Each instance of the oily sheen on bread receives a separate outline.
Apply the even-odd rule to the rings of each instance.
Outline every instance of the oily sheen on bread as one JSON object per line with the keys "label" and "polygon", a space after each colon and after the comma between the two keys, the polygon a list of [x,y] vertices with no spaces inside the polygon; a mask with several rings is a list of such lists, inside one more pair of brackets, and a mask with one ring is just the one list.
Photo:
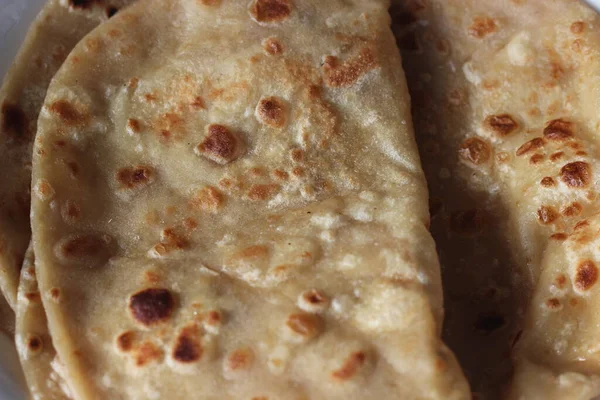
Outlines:
{"label": "oily sheen on bread", "polygon": [[83,36],[133,0],[49,0],[32,25],[18,54],[3,81],[0,92],[0,168],[4,173],[3,183],[0,187],[0,290],[12,308],[15,309],[19,274],[26,250],[31,237],[29,220],[32,146],[35,135],[38,116],[50,81],[70,51]]}
{"label": "oily sheen on bread", "polygon": [[255,0],[251,1],[144,0],[123,11],[85,38],[73,51],[52,82],[39,121],[34,152],[32,218],[37,277],[54,344],[76,398],[331,399],[363,398],[466,399],[471,394],[456,362],[439,338],[443,311],[438,261],[428,228],[427,191],[412,132],[409,103],[400,57],[390,30],[386,1]]}
{"label": "oily sheen on bread", "polygon": [[597,135],[600,131],[598,108],[600,97],[598,15],[578,2],[565,0],[539,1],[434,1],[396,2],[394,29],[402,49],[414,106],[416,131],[433,200],[432,230],[439,246],[446,279],[447,337],[470,377],[474,391],[486,398],[543,399],[589,399],[600,394],[597,307],[600,296],[598,277],[598,167]]}

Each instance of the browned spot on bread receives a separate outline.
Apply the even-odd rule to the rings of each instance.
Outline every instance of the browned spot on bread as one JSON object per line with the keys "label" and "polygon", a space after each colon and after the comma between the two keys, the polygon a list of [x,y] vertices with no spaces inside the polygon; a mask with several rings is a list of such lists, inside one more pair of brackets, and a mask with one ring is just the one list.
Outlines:
{"label": "browned spot on bread", "polygon": [[540,184],[545,187],[551,187],[555,186],[556,182],[555,181],[552,177],[545,177],[541,180]]}
{"label": "browned spot on bread", "polygon": [[302,149],[298,148],[295,148],[290,151],[290,155],[291,159],[295,162],[300,162],[304,161],[304,152]]}
{"label": "browned spot on bread", "polygon": [[300,167],[294,167],[292,170],[292,175],[296,177],[301,177],[305,175],[305,171],[304,168]]}
{"label": "browned spot on bread", "polygon": [[322,328],[322,319],[316,315],[307,313],[296,313],[288,316],[286,323],[286,325],[293,334],[303,341],[307,341],[317,336],[320,332]]}
{"label": "browned spot on bread", "polygon": [[11,140],[19,142],[29,141],[30,135],[27,118],[24,112],[18,105],[10,103],[4,102],[1,107],[2,123],[1,125],[2,129],[2,133],[7,135]]}
{"label": "browned spot on bread", "polygon": [[580,21],[575,21],[577,22],[573,22],[570,27],[570,31],[575,34],[579,34],[583,32],[585,28],[585,26],[584,22]]}
{"label": "browned spot on bread", "polygon": [[161,278],[159,274],[151,270],[149,270],[144,272],[144,279],[151,284],[156,284],[160,282]]}
{"label": "browned spot on bread", "polygon": [[564,274],[560,274],[556,277],[555,281],[555,285],[559,288],[563,288],[566,283],[566,277]]}
{"label": "browned spot on bread", "polygon": [[273,171],[273,175],[276,179],[281,180],[286,180],[289,178],[289,174],[283,170],[277,169]]}
{"label": "browned spot on bread", "polygon": [[254,361],[254,354],[251,349],[244,347],[235,350],[228,355],[225,362],[225,368],[230,371],[246,370],[250,368]]}
{"label": "browned spot on bread", "polygon": [[300,308],[306,311],[311,312],[319,312],[323,310],[328,306],[329,302],[329,298],[325,295],[316,289],[312,289],[305,292],[301,293],[298,300],[298,304]]}
{"label": "browned spot on bread", "polygon": [[484,217],[482,212],[476,209],[471,209],[471,210],[452,212],[450,220],[450,226],[452,230],[459,233],[468,234],[474,234],[480,232],[483,228],[484,221]]}
{"label": "browned spot on bread", "polygon": [[196,153],[205,157],[219,164],[224,165],[234,160],[240,156],[242,149],[242,143],[238,136],[232,132],[225,126],[217,124],[211,124],[206,128],[207,132],[205,138],[195,149]]}
{"label": "browned spot on bread", "polygon": [[200,189],[192,199],[190,203],[192,206],[208,212],[217,212],[223,205],[225,201],[225,197],[219,190],[212,186],[207,186],[207,187]]}
{"label": "browned spot on bread", "polygon": [[71,125],[71,126],[84,124],[88,121],[89,117],[85,111],[77,108],[66,100],[58,100],[53,103],[49,106],[49,110],[54,113],[58,115],[61,120],[67,125]]}
{"label": "browned spot on bread", "polygon": [[465,140],[460,146],[458,152],[461,158],[475,165],[479,165],[484,163],[488,161],[491,155],[491,150],[488,144],[484,141],[476,137],[472,137]]}
{"label": "browned spot on bread", "polygon": [[256,108],[255,113],[258,120],[264,124],[276,128],[280,128],[284,126],[286,122],[286,107],[282,99],[272,96],[260,100]]}
{"label": "browned spot on bread", "polygon": [[161,288],[148,288],[132,295],[129,301],[129,308],[131,313],[135,320],[146,326],[151,326],[166,321],[172,314],[174,307],[174,298],[169,290]]}
{"label": "browned spot on bread", "polygon": [[29,335],[27,339],[27,348],[29,352],[33,354],[41,352],[41,351],[43,347],[43,342],[41,338],[39,336],[35,335]]}
{"label": "browned spot on bread", "polygon": [[231,261],[235,263],[241,261],[253,258],[266,258],[269,254],[269,247],[262,245],[255,245],[243,249],[234,254],[231,258]]}
{"label": "browned spot on bread", "polygon": [[250,200],[257,201],[265,201],[271,199],[280,190],[280,186],[276,184],[255,184],[250,187],[247,196]]}
{"label": "browned spot on bread", "polygon": [[198,0],[201,4],[209,6],[217,6],[221,4],[222,0]]}
{"label": "browned spot on bread", "polygon": [[556,120],[549,121],[545,128],[543,132],[544,137],[549,140],[558,141],[563,141],[573,137],[574,131],[573,127],[573,123],[564,119],[554,119]]}
{"label": "browned spot on bread", "polygon": [[569,205],[563,208],[562,213],[564,215],[570,217],[580,215],[583,209],[582,205],[576,202],[574,202]]}
{"label": "browned spot on bread", "polygon": [[573,307],[577,306],[578,304],[578,300],[575,298],[570,298],[569,301],[569,305]]}
{"label": "browned spot on bread", "polygon": [[135,331],[126,331],[117,336],[116,341],[116,345],[118,349],[122,352],[128,352],[133,349],[134,342],[136,337]]}
{"label": "browned spot on bread", "polygon": [[195,230],[198,226],[198,222],[193,218],[189,217],[185,219],[184,218],[183,224],[184,228],[188,231],[190,232]]}
{"label": "browned spot on bread", "polygon": [[195,96],[191,104],[191,107],[195,109],[206,109],[206,105],[204,100],[203,97],[199,96]]}
{"label": "browned spot on bread", "polygon": [[546,305],[548,309],[556,310],[560,308],[561,308],[561,303],[559,299],[555,298],[551,298],[546,301]]}
{"label": "browned spot on bread", "polygon": [[28,292],[24,294],[25,298],[30,302],[37,302],[39,299],[40,301],[40,293],[38,292]]}
{"label": "browned spot on bread", "polygon": [[591,179],[591,168],[586,162],[578,161],[567,164],[561,168],[561,180],[569,186],[579,188],[587,187]]}
{"label": "browned spot on bread", "polygon": [[350,355],[339,369],[336,370],[331,373],[331,377],[336,380],[344,381],[350,379],[356,375],[360,369],[365,363],[367,359],[365,352],[360,351],[350,354]]}
{"label": "browned spot on bread", "polygon": [[586,291],[590,289],[596,282],[598,278],[598,269],[594,262],[590,260],[581,261],[577,267],[575,278],[574,281],[574,285],[578,290],[582,291]]}
{"label": "browned spot on bread", "polygon": [[144,366],[153,361],[157,362],[161,359],[163,355],[163,351],[154,343],[149,341],[145,341],[136,349],[136,353],[134,358],[136,366],[140,367]]}
{"label": "browned spot on bread", "polygon": [[127,131],[131,134],[136,134],[141,132],[141,124],[139,120],[130,118],[127,122]]}
{"label": "browned spot on bread", "polygon": [[78,204],[73,200],[67,200],[61,209],[61,215],[64,221],[72,224],[78,222],[81,217],[81,210]]}
{"label": "browned spot on bread", "polygon": [[564,156],[564,152],[560,151],[555,153],[554,153],[550,155],[550,160],[552,161],[556,161],[558,160]]}
{"label": "browned spot on bread", "polygon": [[51,298],[56,302],[60,300],[60,298],[61,292],[59,288],[53,287],[55,288],[51,288],[49,292]]}
{"label": "browned spot on bread", "polygon": [[535,165],[541,163],[544,159],[545,158],[544,155],[537,153],[530,157],[530,163]]}
{"label": "browned spot on bread", "polygon": [[549,224],[555,221],[559,216],[558,212],[552,207],[548,206],[542,206],[537,210],[538,220],[543,224]]}
{"label": "browned spot on bread", "polygon": [[529,152],[543,147],[544,145],[544,140],[541,138],[535,138],[520,146],[516,151],[516,155],[519,156],[523,155]]}
{"label": "browned spot on bread", "polygon": [[203,353],[203,349],[200,337],[200,333],[198,327],[195,325],[189,325],[182,329],[177,338],[172,354],[173,359],[182,363],[190,363],[198,361],[202,358]]}
{"label": "browned spot on bread", "polygon": [[112,254],[112,240],[109,236],[95,233],[89,233],[85,234],[78,234],[70,235],[60,240],[55,247],[55,254],[61,260],[67,262],[81,262],[88,266],[98,266],[104,264]]}
{"label": "browned spot on bread", "polygon": [[284,49],[282,44],[278,39],[274,37],[271,37],[266,39],[262,42],[264,50],[268,55],[277,55],[282,54]]}
{"label": "browned spot on bread", "polygon": [[148,186],[154,181],[155,173],[152,167],[145,165],[139,165],[134,167],[125,167],[120,169],[116,174],[116,178],[120,188],[123,189],[139,189]]}
{"label": "browned spot on bread", "polygon": [[342,64],[336,56],[326,56],[323,67],[326,84],[331,87],[346,87],[355,83],[364,75],[371,70],[377,67],[377,60],[374,52],[370,47],[365,47],[360,50],[359,54],[343,63]]}
{"label": "browned spot on bread", "polygon": [[519,125],[510,114],[502,114],[500,115],[491,115],[487,117],[484,121],[484,125],[490,130],[499,136],[505,136],[513,132],[519,128]]}
{"label": "browned spot on bread", "polygon": [[472,23],[467,30],[469,35],[478,39],[481,39],[490,34],[496,32],[498,27],[494,19],[489,17],[479,16],[475,17]]}
{"label": "browned spot on bread", "polygon": [[271,23],[280,22],[286,19],[290,16],[292,9],[292,5],[291,0],[254,0],[250,7],[249,11],[253,19],[261,23]]}
{"label": "browned spot on bread", "polygon": [[583,228],[589,226],[589,222],[586,220],[582,220],[575,225],[573,229],[576,230],[582,229]]}

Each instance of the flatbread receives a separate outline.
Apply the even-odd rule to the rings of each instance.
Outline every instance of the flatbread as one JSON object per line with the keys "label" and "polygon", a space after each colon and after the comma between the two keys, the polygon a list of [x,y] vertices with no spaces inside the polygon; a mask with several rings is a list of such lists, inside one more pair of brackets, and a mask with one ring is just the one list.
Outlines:
{"label": "flatbread", "polygon": [[[596,235],[598,153],[595,144],[599,130],[600,78],[598,15],[578,2],[564,0],[542,1],[431,1],[426,5],[421,1],[398,2],[394,28],[403,51],[414,108],[416,131],[434,202],[433,232],[441,252],[448,312],[446,337],[463,364],[474,391],[484,398],[547,399],[589,399],[599,394],[600,360],[596,351],[598,333],[596,269],[598,262]],[[511,385],[506,386],[513,363],[515,370]]]}
{"label": "flatbread", "polygon": [[29,219],[31,170],[31,154],[38,116],[50,81],[70,51],[81,38],[100,23],[106,20],[124,6],[130,4],[134,0],[49,0],[32,25],[19,52],[6,76],[0,90],[0,168],[4,173],[3,183],[0,187],[0,290],[15,310],[19,273],[31,235]]}
{"label": "flatbread", "polygon": [[407,91],[385,1],[256,0],[252,1],[142,0],[97,29],[76,47],[52,82],[41,114],[34,153],[32,219],[38,281],[56,351],[66,367],[75,398],[330,399],[366,398],[467,399],[471,395],[456,361],[439,339],[443,311],[438,261],[428,228],[427,191],[412,133]]}
{"label": "flatbread", "polygon": [[37,400],[63,400],[72,398],[65,374],[64,368],[56,354],[48,328],[46,316],[43,307],[35,273],[35,259],[32,246],[30,246],[27,251],[22,269],[18,294],[18,302],[15,339],[20,360],[32,399]]}

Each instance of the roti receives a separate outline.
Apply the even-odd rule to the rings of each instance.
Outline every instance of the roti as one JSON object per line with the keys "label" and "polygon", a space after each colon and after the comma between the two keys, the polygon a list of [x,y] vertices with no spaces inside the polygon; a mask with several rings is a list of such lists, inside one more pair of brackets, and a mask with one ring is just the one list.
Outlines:
{"label": "roti", "polygon": [[403,52],[414,108],[416,131],[436,213],[432,222],[432,231],[440,249],[448,310],[446,338],[466,369],[474,390],[485,398],[588,399],[600,394],[598,377],[600,362],[597,355],[596,270],[598,262],[596,236],[598,154],[595,143],[599,127],[599,57],[598,16],[579,2],[556,0],[541,2],[507,1],[459,1],[398,2],[394,28]]}
{"label": "roti", "polygon": [[439,338],[443,313],[439,266],[428,227],[427,191],[413,136],[408,97],[400,58],[389,27],[388,2],[257,0],[249,1],[143,0],[117,15],[78,44],[53,80],[40,116],[33,165],[32,224],[38,282],[57,354],[66,367],[75,398],[89,398],[318,399],[376,398],[467,399],[471,393],[453,356]]}
{"label": "roti", "polygon": [[35,259],[32,246],[30,246],[27,251],[22,269],[18,294],[18,301],[15,339],[20,360],[30,393],[32,398],[38,400],[48,399],[52,400],[71,399],[71,392],[66,381],[64,367],[56,355],[48,329],[47,321],[37,283],[35,268]]}
{"label": "roti", "polygon": [[0,92],[0,168],[6,173],[0,191],[0,289],[12,308],[16,309],[16,301],[19,273],[31,235],[29,217],[30,204],[31,156],[38,116],[50,81],[70,51],[81,38],[96,26],[113,15],[133,0],[77,0],[49,0],[32,25],[18,54],[3,81]]}

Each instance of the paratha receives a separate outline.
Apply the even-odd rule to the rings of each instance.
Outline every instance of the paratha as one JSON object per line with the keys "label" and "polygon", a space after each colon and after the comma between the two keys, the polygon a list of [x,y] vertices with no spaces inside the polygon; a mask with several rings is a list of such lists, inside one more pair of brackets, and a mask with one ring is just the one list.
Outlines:
{"label": "paratha", "polygon": [[31,235],[29,218],[31,171],[31,155],[38,116],[50,81],[70,51],[81,38],[100,23],[106,20],[124,6],[129,4],[134,0],[49,0],[30,28],[22,46],[10,69],[4,78],[0,94],[0,168],[4,173],[3,183],[0,187],[0,289],[13,309],[15,310],[19,273]]}
{"label": "paratha", "polygon": [[18,294],[18,300],[15,341],[17,345],[18,354],[32,399],[37,400],[63,400],[72,398],[65,374],[65,370],[57,356],[49,333],[46,316],[43,307],[35,273],[35,259],[32,246],[30,246],[27,251],[22,269]]}
{"label": "paratha", "polygon": [[428,227],[427,190],[412,132],[409,103],[401,62],[391,31],[387,1],[198,0],[141,0],[92,32],[72,51],[50,86],[38,123],[33,165],[32,226],[38,282],[56,351],[66,368],[75,398],[332,399],[362,398],[467,399],[471,394],[454,357],[439,339],[443,313],[439,266]]}
{"label": "paratha", "polygon": [[[589,399],[600,394],[597,313],[599,287],[596,283],[598,258],[596,251],[598,200],[598,152],[595,145],[599,131],[600,72],[598,16],[579,2],[564,0],[540,1],[432,1],[399,1],[394,28],[403,51],[414,108],[416,134],[420,147],[437,214],[431,226],[442,255],[448,313],[446,337],[463,364],[475,390],[483,398],[548,399]],[[514,363],[513,383],[507,384]]]}

